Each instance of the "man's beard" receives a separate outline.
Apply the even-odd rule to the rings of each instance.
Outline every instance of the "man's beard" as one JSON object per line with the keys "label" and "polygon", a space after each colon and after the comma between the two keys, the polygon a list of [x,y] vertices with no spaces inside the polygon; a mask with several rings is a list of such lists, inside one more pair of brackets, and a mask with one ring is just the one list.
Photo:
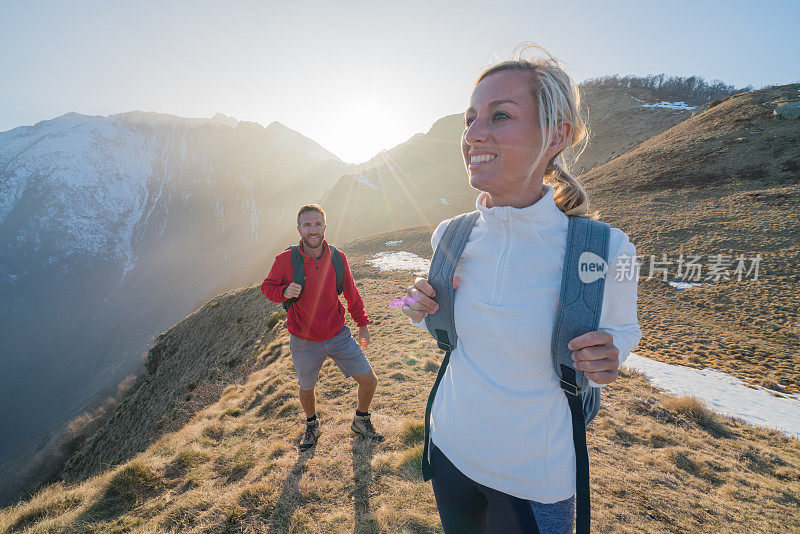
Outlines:
{"label": "man's beard", "polygon": [[324,240],[324,234],[319,234],[319,239],[318,239],[316,244],[313,244],[308,237],[304,236],[301,236],[303,243],[306,248],[315,248],[321,246]]}

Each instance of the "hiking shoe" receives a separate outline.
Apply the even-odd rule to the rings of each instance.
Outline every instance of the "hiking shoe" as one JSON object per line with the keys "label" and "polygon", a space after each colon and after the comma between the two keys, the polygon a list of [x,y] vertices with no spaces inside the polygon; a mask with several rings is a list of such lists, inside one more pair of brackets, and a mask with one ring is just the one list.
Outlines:
{"label": "hiking shoe", "polygon": [[375,441],[382,442],[385,437],[375,430],[371,422],[370,415],[360,416],[356,415],[351,426],[353,432]]}
{"label": "hiking shoe", "polygon": [[306,430],[299,444],[299,450],[306,450],[315,446],[321,432],[319,419],[318,419],[311,423],[306,422]]}

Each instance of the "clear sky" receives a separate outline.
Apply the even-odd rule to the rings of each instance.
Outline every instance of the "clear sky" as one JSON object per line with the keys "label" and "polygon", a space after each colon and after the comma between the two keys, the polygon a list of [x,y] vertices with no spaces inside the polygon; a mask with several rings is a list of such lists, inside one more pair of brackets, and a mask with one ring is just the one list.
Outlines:
{"label": "clear sky", "polygon": [[136,109],[192,117],[210,117],[217,112],[266,125],[275,119],[311,138],[346,161],[360,162],[429,128],[439,117],[464,111],[475,76],[488,62],[505,59],[517,42],[536,41],[562,60],[576,81],[605,74],[639,74],[699,75],[739,86],[761,86],[800,81],[799,1],[548,1],[345,1],[141,1],[119,2],[0,0],[0,131],[73,112],[103,116]]}

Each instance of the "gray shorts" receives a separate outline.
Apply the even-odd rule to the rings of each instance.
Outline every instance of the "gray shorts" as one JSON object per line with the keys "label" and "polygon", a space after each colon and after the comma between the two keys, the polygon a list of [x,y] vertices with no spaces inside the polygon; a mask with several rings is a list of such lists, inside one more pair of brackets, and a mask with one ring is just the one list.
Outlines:
{"label": "gray shorts", "polygon": [[330,356],[346,377],[360,375],[370,371],[371,367],[366,357],[357,342],[352,336],[349,327],[345,326],[335,337],[322,341],[312,341],[300,338],[293,335],[290,336],[290,349],[300,389],[305,390],[313,389],[317,381],[319,373],[326,357]]}

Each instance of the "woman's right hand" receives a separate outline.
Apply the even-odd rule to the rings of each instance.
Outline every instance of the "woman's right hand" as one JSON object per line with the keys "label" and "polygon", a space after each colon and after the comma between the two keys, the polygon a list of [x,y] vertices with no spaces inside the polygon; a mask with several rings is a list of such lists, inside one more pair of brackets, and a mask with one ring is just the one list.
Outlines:
{"label": "woman's right hand", "polygon": [[[415,279],[414,285],[407,288],[407,295],[404,306],[402,308],[402,312],[411,318],[413,322],[418,323],[428,315],[436,312],[439,308],[438,304],[432,299],[435,298],[435,291],[425,278],[419,277]],[[459,281],[459,277],[453,276],[453,289],[457,288]]]}

